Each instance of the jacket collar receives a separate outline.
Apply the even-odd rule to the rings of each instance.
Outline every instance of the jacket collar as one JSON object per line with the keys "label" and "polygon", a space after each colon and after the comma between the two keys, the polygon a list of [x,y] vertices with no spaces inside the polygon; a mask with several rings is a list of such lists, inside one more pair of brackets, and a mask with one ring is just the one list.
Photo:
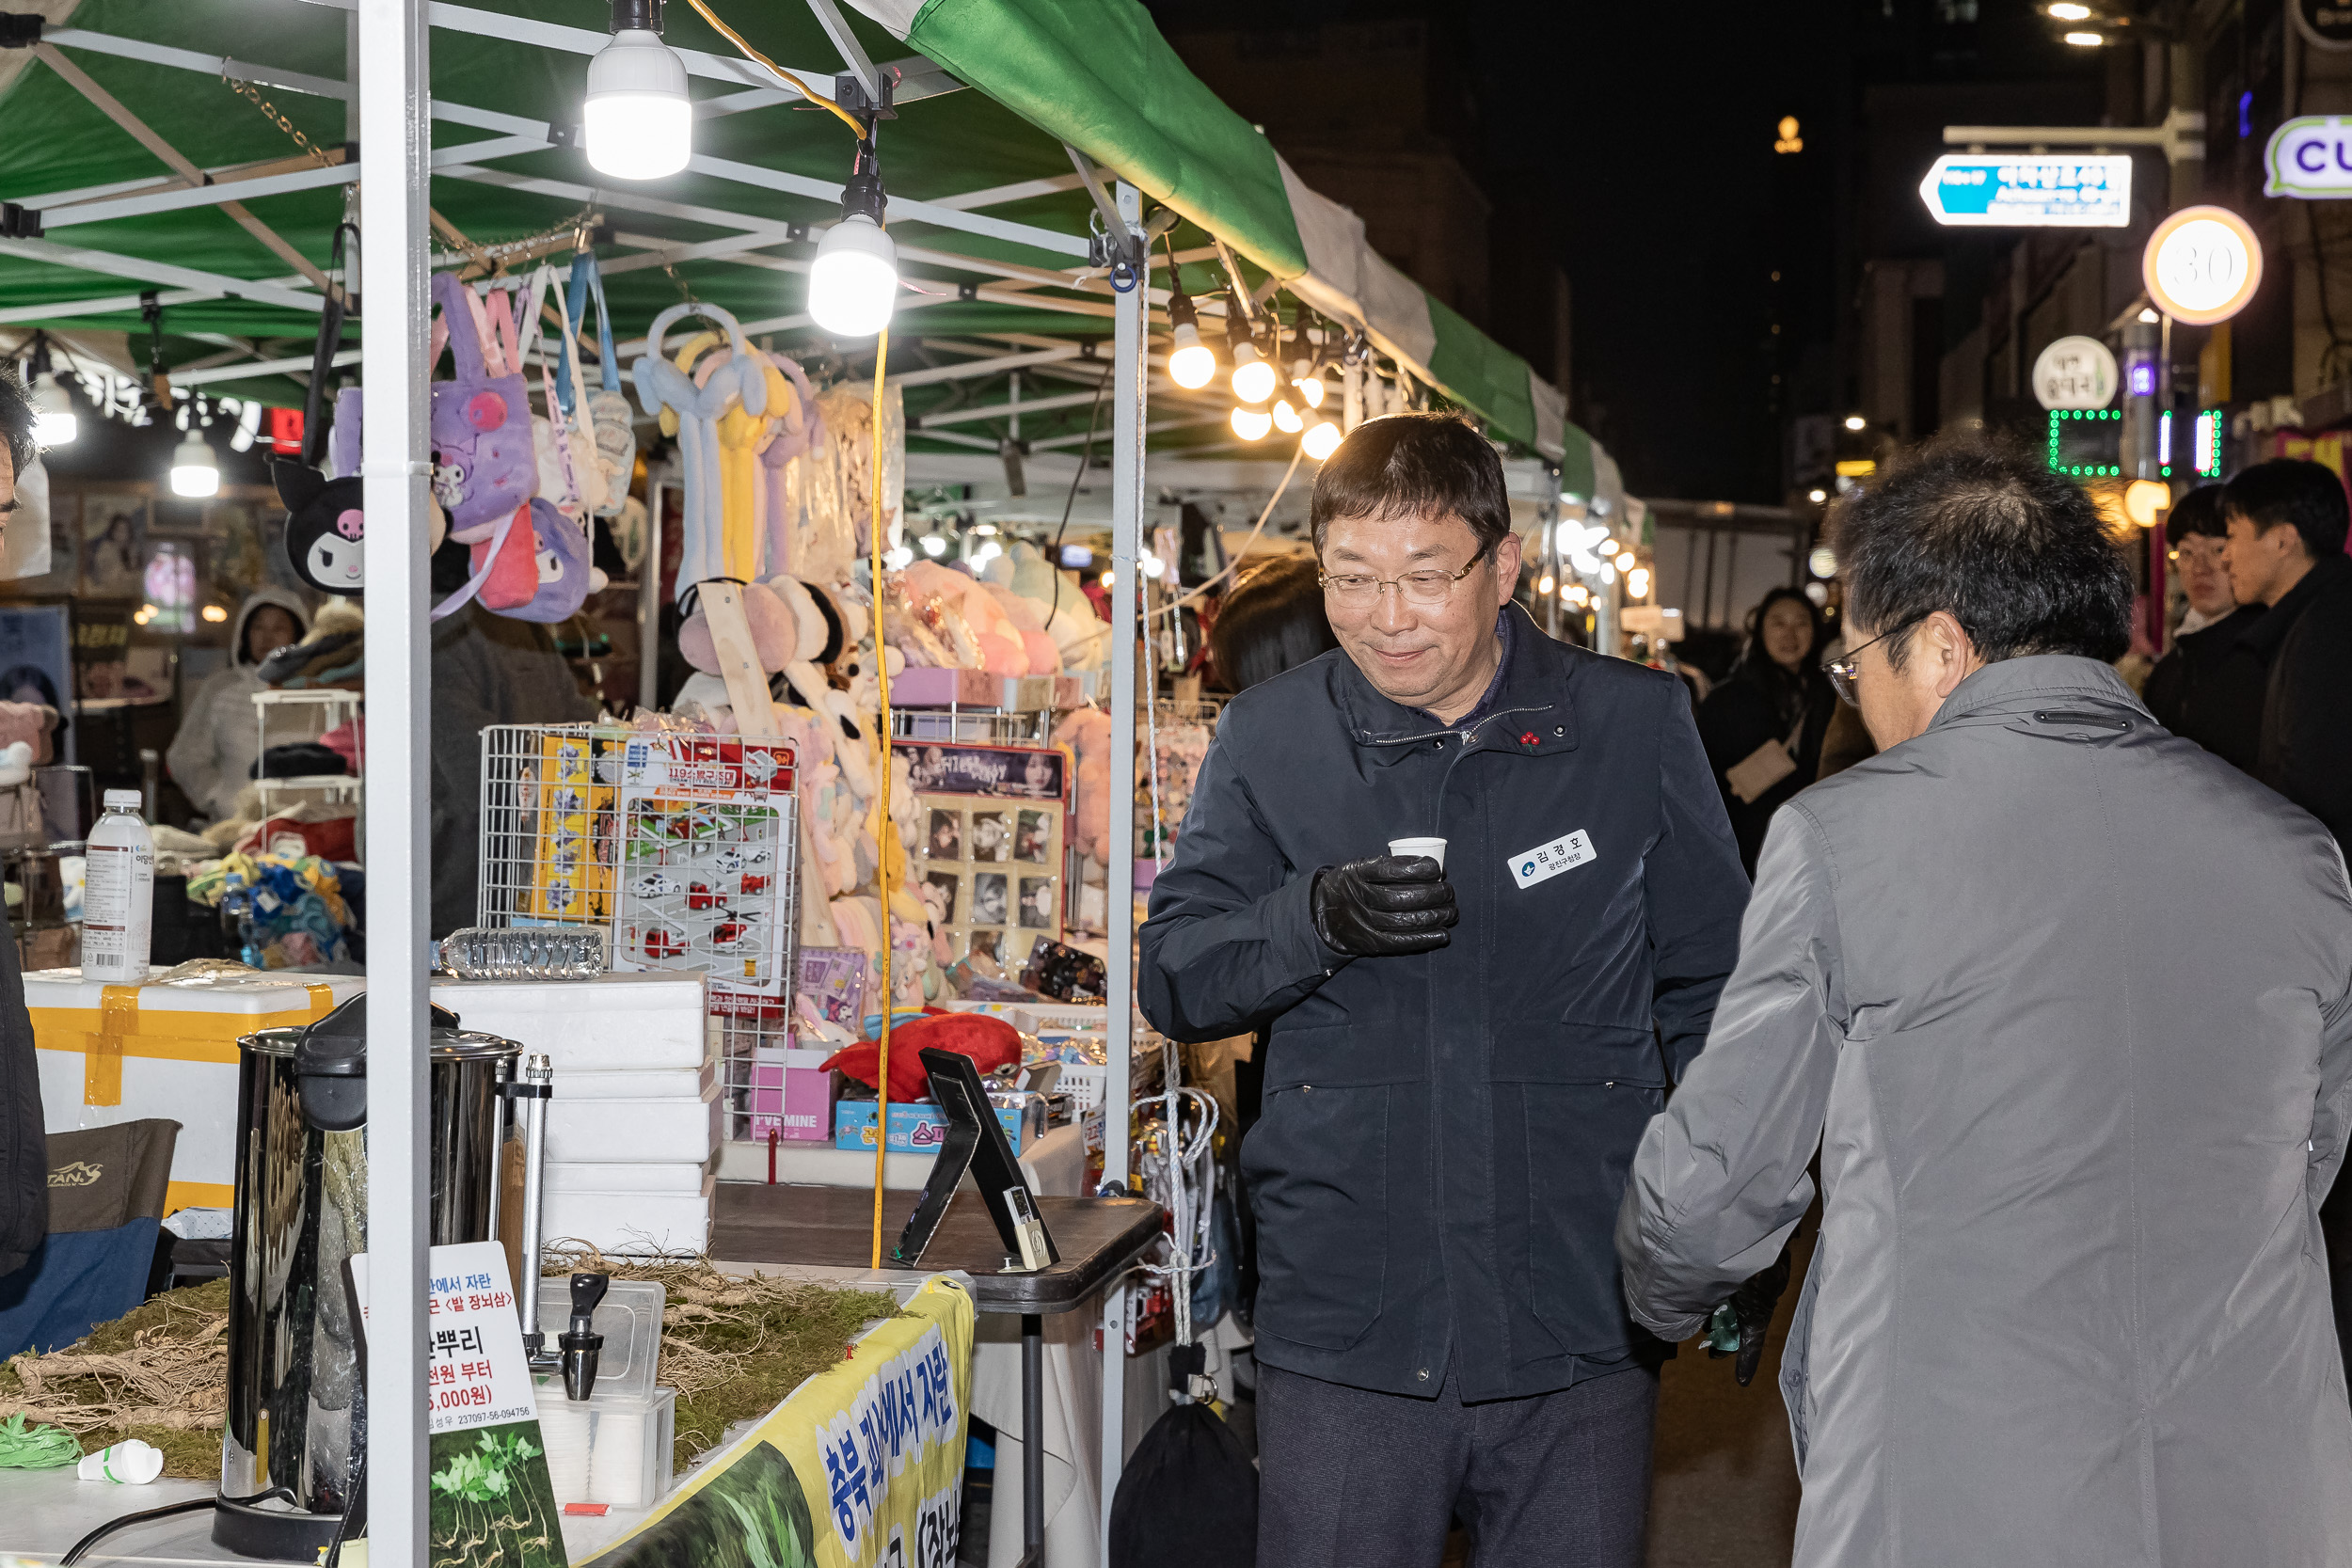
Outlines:
{"label": "jacket collar", "polygon": [[1506,605],[1502,613],[1514,618],[1507,657],[1499,671],[1493,699],[1484,716],[1450,726],[1438,724],[1429,714],[1395,703],[1376,690],[1343,649],[1330,656],[1336,666],[1335,698],[1351,738],[1380,760],[1393,762],[1416,749],[1438,742],[1535,755],[1574,749],[1578,739],[1567,684],[1573,669],[1569,651],[1541,632],[1519,604]]}
{"label": "jacket collar", "polygon": [[2352,560],[2339,554],[2316,562],[2296,587],[2239,634],[2238,643],[2253,652],[2266,666],[2296,623],[2312,604],[2352,579]]}
{"label": "jacket collar", "polygon": [[1993,662],[1966,677],[1945,702],[1928,727],[1931,731],[1975,716],[2030,708],[2052,699],[2068,699],[2122,707],[2146,717],[2147,709],[2111,666],[2087,657],[2039,654]]}

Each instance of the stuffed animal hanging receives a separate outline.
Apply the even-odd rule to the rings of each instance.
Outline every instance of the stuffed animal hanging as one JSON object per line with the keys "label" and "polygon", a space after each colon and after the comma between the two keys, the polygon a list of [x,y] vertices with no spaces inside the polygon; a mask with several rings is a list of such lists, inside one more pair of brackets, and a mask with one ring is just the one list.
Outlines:
{"label": "stuffed animal hanging", "polygon": [[363,586],[363,481],[357,475],[329,481],[305,464],[281,458],[272,464],[273,478],[280,499],[287,508],[285,548],[294,572],[310,587],[327,594],[360,596]]}
{"label": "stuffed animal hanging", "polygon": [[440,309],[432,329],[432,362],[437,363],[445,339],[453,356],[454,378],[432,385],[431,425],[435,498],[448,514],[452,536],[469,545],[486,542],[495,528],[537,493],[538,476],[528,392],[513,350],[513,329],[502,295],[485,304],[451,272],[434,275],[433,293]]}
{"label": "stuffed animal hanging", "polygon": [[[757,416],[767,409],[767,365],[752,354],[736,319],[719,307],[691,302],[670,307],[656,317],[648,330],[646,353],[635,363],[634,377],[640,404],[649,416],[667,414],[675,420],[683,474],[682,554],[676,580],[680,597],[696,583],[725,577],[718,424],[733,405]],[[701,315],[725,328],[734,354],[701,385],[662,355],[662,338],[669,327],[690,313]]]}

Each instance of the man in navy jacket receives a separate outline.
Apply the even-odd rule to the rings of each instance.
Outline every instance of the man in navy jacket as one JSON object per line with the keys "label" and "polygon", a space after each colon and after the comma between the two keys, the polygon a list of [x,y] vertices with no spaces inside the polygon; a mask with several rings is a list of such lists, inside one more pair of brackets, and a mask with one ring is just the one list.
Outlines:
{"label": "man in navy jacket", "polygon": [[[1395,416],[1360,426],[1320,471],[1310,513],[1337,650],[1253,689],[1228,706],[1141,935],[1141,1006],[1155,1026],[1183,1040],[1270,1029],[1263,1114],[1242,1148],[1260,1243],[1261,1561],[1434,1566],[1457,1512],[1485,1562],[1639,1564],[1661,1347],[1627,1319],[1611,1237],[1616,1205],[1642,1130],[1701,1046],[1736,948],[1748,885],[1678,680],[1547,640],[1511,601],[1521,558],[1497,455],[1472,429],[1447,416]],[[1387,855],[1391,839],[1443,838],[1442,858]]]}

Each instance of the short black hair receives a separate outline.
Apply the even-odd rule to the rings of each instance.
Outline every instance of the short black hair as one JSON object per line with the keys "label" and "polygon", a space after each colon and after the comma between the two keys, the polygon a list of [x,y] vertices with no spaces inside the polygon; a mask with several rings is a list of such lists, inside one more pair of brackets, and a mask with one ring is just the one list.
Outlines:
{"label": "short black hair", "polygon": [[1866,635],[1889,635],[1888,657],[1900,668],[1912,627],[1938,610],[1951,613],[1987,662],[2038,654],[2068,654],[2112,662],[2130,647],[2131,578],[2090,494],[2018,447],[1973,436],[1931,443],[1839,509],[1836,545],[1850,621]]}
{"label": "short black hair", "polygon": [[1284,557],[1250,570],[1226,598],[1209,633],[1210,657],[1216,675],[1236,694],[1338,646],[1330,626],[1314,560],[1305,557]]}
{"label": "short black hair", "polygon": [[1509,501],[1501,461],[1493,447],[1462,419],[1451,414],[1404,413],[1366,421],[1345,438],[1317,474],[1311,501],[1310,525],[1319,557],[1330,520],[1364,516],[1386,522],[1457,515],[1473,530],[1483,557],[1511,531]]}
{"label": "short black hair", "polygon": [[35,410],[25,388],[13,370],[0,366],[0,444],[5,446],[10,456],[14,472],[21,478],[36,458],[39,451],[34,436]]}
{"label": "short black hair", "polygon": [[2176,546],[2190,536],[2226,537],[2225,486],[2219,483],[2207,483],[2189,490],[2174,502],[2167,517],[2166,533],[2168,544]]}
{"label": "short black hair", "polygon": [[2262,534],[2283,523],[2295,527],[2309,555],[2316,561],[2344,551],[2348,531],[2352,531],[2352,511],[2341,478],[2320,464],[2298,459],[2278,458],[2241,470],[2226,486],[2224,503],[2229,515],[2246,516]]}

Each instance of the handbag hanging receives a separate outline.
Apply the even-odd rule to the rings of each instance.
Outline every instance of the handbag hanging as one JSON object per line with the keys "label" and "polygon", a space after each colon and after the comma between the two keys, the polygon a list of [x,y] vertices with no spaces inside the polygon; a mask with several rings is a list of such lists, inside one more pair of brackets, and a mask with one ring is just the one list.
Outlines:
{"label": "handbag hanging", "polygon": [[575,334],[586,326],[586,308],[592,299],[596,311],[600,385],[590,390],[579,373],[575,354],[558,371],[557,389],[566,413],[574,413],[579,392],[585,392],[585,419],[580,421],[589,429],[604,483],[603,500],[593,509],[596,516],[616,516],[628,501],[634,475],[636,448],[631,404],[621,388],[620,372],[599,269],[593,253],[583,250],[575,257],[565,295],[565,310]]}
{"label": "handbag hanging", "polygon": [[[592,435],[562,400],[557,373],[568,380],[578,377],[576,341],[562,291],[551,289],[553,272],[544,264],[535,269],[528,286],[528,305],[518,296],[516,304],[524,324],[521,360],[537,357],[546,414],[533,416],[534,451],[539,475],[539,494],[568,517],[581,524],[604,499],[604,478]],[[551,368],[543,325],[549,293],[553,293],[563,339]]]}
{"label": "handbag hanging", "polygon": [[503,297],[495,297],[486,305],[452,272],[435,274],[432,292],[439,309],[433,325],[430,363],[437,364],[445,340],[453,358],[454,376],[431,384],[434,496],[449,516],[451,538],[477,544],[538,492],[538,474],[527,388],[515,356],[513,328]]}

